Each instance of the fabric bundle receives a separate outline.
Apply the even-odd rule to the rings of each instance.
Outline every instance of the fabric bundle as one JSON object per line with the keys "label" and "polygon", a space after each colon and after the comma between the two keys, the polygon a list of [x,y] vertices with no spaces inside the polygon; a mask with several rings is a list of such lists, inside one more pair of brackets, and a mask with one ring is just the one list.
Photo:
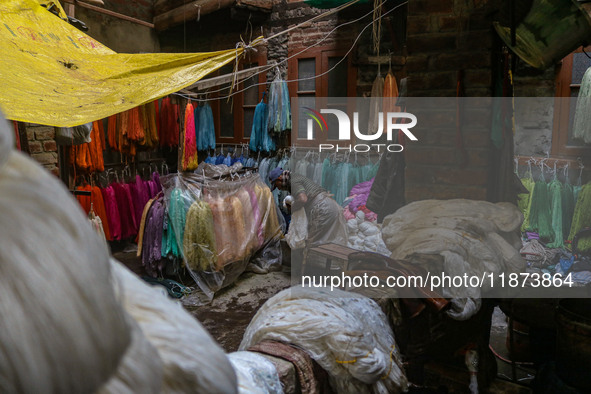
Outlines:
{"label": "fabric bundle", "polygon": [[267,124],[269,132],[274,133],[280,133],[291,129],[292,125],[291,120],[291,114],[289,93],[287,83],[281,79],[279,72],[269,86],[268,113],[268,117]]}
{"label": "fabric bundle", "polygon": [[[496,203],[459,199],[452,200],[427,200],[414,202],[404,206],[384,219],[382,230],[382,237],[387,247],[392,253],[390,257],[396,260],[405,260],[422,266],[434,273],[444,271],[446,275],[452,276],[474,275],[480,277],[486,273],[496,275],[524,272],[525,262],[520,255],[521,241],[516,231],[520,226],[523,218],[516,206],[509,203]],[[452,308],[446,312],[451,317],[458,320],[465,320],[475,314],[480,306],[480,296],[492,290],[491,284],[485,281],[481,287],[444,287],[441,294],[447,298],[452,298]]]}

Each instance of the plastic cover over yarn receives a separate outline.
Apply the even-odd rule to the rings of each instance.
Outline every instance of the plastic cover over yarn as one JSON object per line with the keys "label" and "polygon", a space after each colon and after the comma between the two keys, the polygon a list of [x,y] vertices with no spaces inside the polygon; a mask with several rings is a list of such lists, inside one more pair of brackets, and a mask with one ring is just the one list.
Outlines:
{"label": "plastic cover over yarn", "polygon": [[173,174],[160,178],[164,191],[164,198],[168,211],[167,219],[172,233],[172,240],[184,264],[208,300],[212,299],[215,292],[232,283],[247,269],[249,263],[256,264],[256,272],[264,272],[281,263],[280,239],[284,228],[283,218],[274,202],[271,191],[258,174],[250,174],[228,180],[215,180],[195,174]]}
{"label": "plastic cover over yarn", "polygon": [[259,310],[247,328],[239,349],[244,350],[265,340],[273,340],[291,344],[303,349],[329,374],[330,384],[334,391],[340,393],[399,393],[407,390],[407,380],[402,368],[398,349],[391,329],[382,310],[373,300],[362,295],[336,290],[307,288],[297,286],[282,291],[267,301]]}

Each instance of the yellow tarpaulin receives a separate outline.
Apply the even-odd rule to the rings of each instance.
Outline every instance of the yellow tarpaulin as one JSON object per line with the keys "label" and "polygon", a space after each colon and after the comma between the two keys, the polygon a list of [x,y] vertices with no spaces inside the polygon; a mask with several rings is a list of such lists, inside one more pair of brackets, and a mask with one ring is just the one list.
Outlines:
{"label": "yellow tarpaulin", "polygon": [[242,48],[216,52],[172,54],[168,53],[148,54],[118,54],[72,26],[40,5],[52,2],[37,0],[1,0],[0,8],[0,107],[8,119],[54,126],[74,126],[106,117],[154,100],[184,88],[233,60],[243,52]]}

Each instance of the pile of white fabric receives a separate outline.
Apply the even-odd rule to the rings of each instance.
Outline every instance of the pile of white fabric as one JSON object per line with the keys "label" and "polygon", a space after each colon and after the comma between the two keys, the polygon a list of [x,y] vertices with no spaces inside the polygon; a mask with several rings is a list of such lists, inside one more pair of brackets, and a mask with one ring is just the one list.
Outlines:
{"label": "pile of white fabric", "polygon": [[[519,253],[521,245],[519,229],[523,220],[522,214],[515,205],[508,203],[494,203],[462,199],[452,200],[429,200],[414,202],[403,207],[383,220],[382,235],[393,259],[407,260],[414,264],[422,264],[434,273],[443,271],[448,275],[462,276],[466,273],[480,277],[485,273],[493,274],[523,272],[525,268],[525,262]],[[490,290],[489,282],[485,281],[482,287],[465,288],[445,287],[442,296],[452,298],[452,309],[448,311],[449,315],[457,319],[467,319],[479,310],[480,304],[480,295]]]}
{"label": "pile of white fabric", "polygon": [[226,355],[197,321],[176,302],[171,300],[162,292],[151,287],[114,262],[110,263],[107,249],[95,232],[79,206],[60,181],[23,154],[13,151],[12,134],[4,120],[0,121],[0,260],[0,393],[86,392],[123,393],[237,392],[236,375]]}
{"label": "pile of white fabric", "polygon": [[382,254],[390,254],[390,253],[382,239],[380,226],[377,223],[365,220],[365,213],[360,210],[355,214],[355,218],[347,220],[348,247],[362,251],[367,251],[376,252]]}
{"label": "pile of white fabric", "polygon": [[374,301],[361,295],[338,290],[316,289],[297,286],[282,291],[267,301],[257,313],[249,325],[241,342],[240,349],[246,349],[265,340],[274,340],[294,345],[304,350],[328,373],[331,386],[337,393],[399,393],[407,390],[407,380],[403,372],[398,349],[384,313]]}

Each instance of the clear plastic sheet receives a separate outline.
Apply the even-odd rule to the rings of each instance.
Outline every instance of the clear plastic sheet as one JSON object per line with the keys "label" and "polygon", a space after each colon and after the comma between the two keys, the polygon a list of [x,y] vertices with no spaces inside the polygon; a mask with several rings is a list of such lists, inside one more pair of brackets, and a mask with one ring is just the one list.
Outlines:
{"label": "clear plastic sheet", "polygon": [[215,292],[232,283],[245,271],[252,257],[256,255],[252,262],[257,265],[256,272],[268,272],[272,265],[281,264],[281,252],[279,240],[282,236],[284,225],[283,219],[274,201],[271,191],[257,174],[248,174],[240,177],[236,176],[231,180],[215,180],[196,174],[172,174],[161,178],[165,203],[168,208],[168,222],[174,243],[185,266],[205,296],[205,302],[212,300]]}
{"label": "clear plastic sheet", "polygon": [[408,382],[403,370],[399,351],[386,317],[376,302],[362,295],[336,290],[296,286],[282,291],[267,301],[259,310],[247,328],[240,346],[241,351],[266,340],[274,340],[294,345],[306,351],[329,375],[329,382],[336,393],[398,393],[407,391]]}
{"label": "clear plastic sheet", "polygon": [[283,391],[275,365],[265,357],[253,352],[243,351],[228,354],[228,358],[234,369],[238,380],[238,390],[239,394],[282,394]]}

